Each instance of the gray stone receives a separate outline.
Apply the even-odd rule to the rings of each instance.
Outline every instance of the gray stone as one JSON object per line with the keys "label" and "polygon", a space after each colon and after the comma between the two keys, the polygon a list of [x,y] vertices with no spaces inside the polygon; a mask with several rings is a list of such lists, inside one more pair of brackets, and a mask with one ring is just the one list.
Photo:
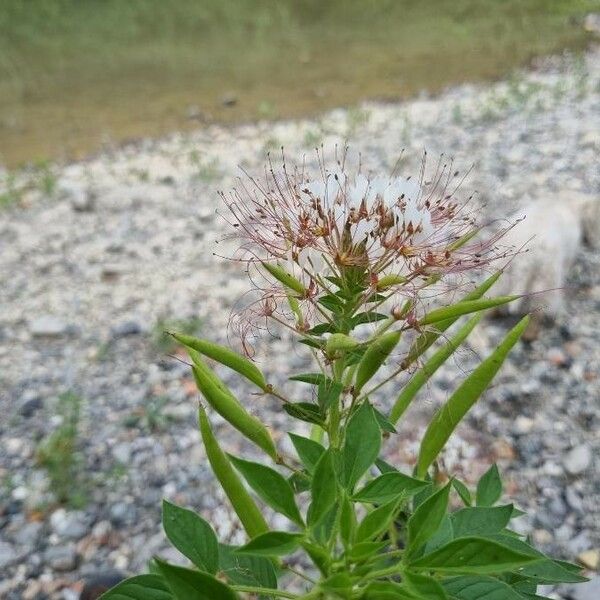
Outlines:
{"label": "gray stone", "polygon": [[53,569],[57,571],[72,571],[77,567],[78,557],[74,544],[73,543],[62,546],[52,546],[45,550],[44,557],[45,562]]}
{"label": "gray stone", "polygon": [[130,444],[125,442],[115,445],[112,449],[112,453],[114,458],[120,463],[124,464],[128,464],[131,458],[131,448]]}
{"label": "gray stone", "polygon": [[21,547],[31,549],[36,546],[41,534],[43,528],[43,524],[39,522],[30,522],[20,527],[13,537],[14,541]]}
{"label": "gray stone", "polygon": [[600,597],[600,576],[595,576],[587,582],[574,586],[571,592],[571,598],[574,600],[598,600]]}
{"label": "gray stone", "polygon": [[564,458],[563,463],[567,472],[572,475],[579,475],[586,471],[590,466],[592,459],[592,453],[589,447],[584,443],[573,448]]}
{"label": "gray stone", "polygon": [[61,319],[57,317],[49,315],[43,315],[33,320],[30,324],[30,331],[33,336],[38,337],[60,337],[66,335],[69,331],[69,326]]}
{"label": "gray stone", "polygon": [[18,557],[15,548],[6,542],[0,540],[0,569],[5,568],[11,565],[18,560]]}
{"label": "gray stone", "polygon": [[19,414],[25,418],[29,418],[33,416],[35,412],[36,412],[43,407],[43,401],[41,397],[34,397],[24,401],[19,408]]}
{"label": "gray stone", "polygon": [[141,334],[143,330],[141,325],[137,322],[132,320],[128,320],[114,326],[111,331],[113,338],[117,338]]}
{"label": "gray stone", "polygon": [[54,533],[63,538],[75,540],[79,539],[87,534],[89,530],[89,524],[85,514],[81,511],[67,511],[64,509],[58,509],[50,516],[50,524]]}
{"label": "gray stone", "polygon": [[124,502],[119,502],[111,506],[109,513],[110,519],[114,525],[121,525],[130,524],[135,521],[137,513],[135,506],[132,504]]}

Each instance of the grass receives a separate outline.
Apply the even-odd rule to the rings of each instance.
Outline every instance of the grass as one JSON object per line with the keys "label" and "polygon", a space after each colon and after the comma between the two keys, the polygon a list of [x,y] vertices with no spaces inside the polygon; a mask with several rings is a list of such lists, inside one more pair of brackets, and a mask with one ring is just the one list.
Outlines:
{"label": "grass", "polygon": [[588,40],[579,22],[586,12],[600,9],[600,0],[327,0],[228,0],[175,0],[169,3],[162,0],[36,0],[35,4],[22,0],[3,0],[0,17],[0,160],[11,166],[43,157],[76,157],[95,149],[108,139],[121,140],[199,126],[187,117],[189,106],[197,106],[207,119],[228,122],[261,118],[292,117],[314,113],[335,105],[354,105],[363,98],[397,99],[426,89],[434,92],[457,81],[497,78],[536,55],[553,53],[564,48],[582,48]]}
{"label": "grass", "polygon": [[37,449],[36,456],[37,465],[45,470],[49,478],[50,488],[57,502],[75,508],[82,508],[86,503],[86,487],[83,477],[83,460],[79,448],[79,424],[80,420],[81,398],[72,392],[66,392],[59,397],[57,413],[61,418],[61,423],[45,438],[41,441]]}

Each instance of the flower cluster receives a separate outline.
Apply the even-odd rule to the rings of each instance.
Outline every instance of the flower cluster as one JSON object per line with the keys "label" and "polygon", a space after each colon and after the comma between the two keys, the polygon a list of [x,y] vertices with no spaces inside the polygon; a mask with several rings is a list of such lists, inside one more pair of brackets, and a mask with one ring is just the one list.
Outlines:
{"label": "flower cluster", "polygon": [[[306,164],[289,166],[284,155],[279,169],[269,160],[263,180],[247,175],[230,194],[221,194],[230,211],[236,238],[242,240],[239,258],[250,263],[280,263],[307,289],[301,300],[310,305],[321,295],[331,291],[327,281],[344,281],[349,275],[363,284],[367,296],[385,283],[395,293],[413,297],[420,288],[440,281],[446,276],[478,268],[507,253],[495,245],[507,229],[502,229],[484,241],[475,241],[481,229],[474,217],[472,197],[461,203],[455,197],[460,184],[459,174],[453,170],[452,162],[438,164],[429,180],[424,159],[419,179],[365,174],[360,166],[353,172],[347,166],[347,151],[330,166],[318,152],[316,174],[311,173]],[[273,316],[287,293],[283,288],[256,283],[262,294],[257,304],[246,309],[246,316]],[[309,306],[308,315],[316,314]]]}

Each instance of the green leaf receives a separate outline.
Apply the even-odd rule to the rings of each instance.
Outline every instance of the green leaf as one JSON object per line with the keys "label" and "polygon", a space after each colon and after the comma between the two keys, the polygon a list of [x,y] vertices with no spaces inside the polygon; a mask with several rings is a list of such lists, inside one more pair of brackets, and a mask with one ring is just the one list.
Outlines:
{"label": "green leaf", "polygon": [[380,321],[385,320],[389,318],[387,315],[379,313],[368,311],[370,312],[362,312],[357,314],[352,318],[350,323],[352,329],[358,326],[363,324],[374,323]]}
{"label": "green leaf", "polygon": [[380,411],[373,407],[374,413],[378,422],[382,432],[387,433],[397,433],[395,428],[392,424]]}
{"label": "green leaf", "polygon": [[484,535],[498,533],[502,531],[508,524],[511,518],[513,506],[510,505],[495,507],[475,507],[465,508],[455,512],[451,516],[452,523],[455,537],[463,537],[471,535]]}
{"label": "green leaf", "polygon": [[238,554],[250,554],[258,556],[278,556],[288,554],[297,549],[300,545],[300,541],[303,537],[302,534],[279,531],[269,531],[253,539],[245,545],[234,551]]}
{"label": "green leaf", "polygon": [[317,442],[313,440],[293,433],[289,433],[290,438],[300,459],[308,472],[312,474],[317,463],[321,456],[325,452],[325,448]]}
{"label": "green leaf", "polygon": [[401,332],[396,331],[384,333],[384,334],[370,343],[359,364],[357,369],[354,386],[356,395],[360,392],[364,386],[375,374],[383,364],[400,340]]}
{"label": "green leaf", "polygon": [[295,502],[293,489],[283,476],[271,468],[256,462],[248,461],[229,455],[229,459],[246,480],[250,486],[265,503],[278,512],[286,516],[292,521],[300,526],[305,527]]}
{"label": "green leaf", "polygon": [[334,594],[336,597],[350,600],[351,596],[352,581],[350,575],[345,572],[339,572],[328,577],[318,585],[322,590]]}
{"label": "green leaf", "polygon": [[289,380],[294,381],[305,383],[316,386],[321,383],[332,380],[322,373],[305,373],[296,375],[290,377]]}
{"label": "green leaf", "polygon": [[389,541],[384,541],[382,542],[361,542],[354,545],[349,552],[346,553],[346,558],[352,562],[359,562],[379,552],[389,545]]}
{"label": "green leaf", "polygon": [[354,495],[353,499],[358,502],[381,504],[387,502],[402,495],[404,497],[409,497],[430,483],[416,479],[397,471],[384,473],[384,474],[372,480]]}
{"label": "green leaf", "polygon": [[486,576],[461,576],[443,580],[443,585],[450,595],[461,600],[480,600],[484,598],[487,600],[523,600],[522,596],[507,584],[497,579]]}
{"label": "green leaf", "polygon": [[282,405],[284,410],[291,416],[297,419],[324,427],[324,423],[319,406],[315,404],[307,402],[299,402],[297,403],[285,403]]}
{"label": "green leaf", "polygon": [[254,556],[235,553],[236,547],[220,544],[219,547],[219,568],[226,576],[230,582],[240,585],[249,585],[270,588],[277,588],[277,577],[273,563],[270,559],[262,556]]}
{"label": "green leaf", "polygon": [[156,559],[157,564],[165,581],[173,594],[175,600],[239,600],[239,596],[229,586],[207,573],[192,570],[177,566],[171,565],[161,560]]}
{"label": "green leaf", "polygon": [[497,349],[477,367],[457,389],[445,404],[432,419],[422,439],[417,466],[417,477],[422,478],[443,447],[458,424],[488,386],[506,358],[509,352],[516,343],[528,325],[529,317],[524,317],[507,335]]}
{"label": "green leaf", "polygon": [[546,558],[518,569],[518,574],[529,578],[541,584],[574,583],[587,582],[586,578],[565,568],[561,562]]}
{"label": "green leaf", "polygon": [[322,414],[326,414],[327,409],[332,405],[337,405],[341,393],[343,389],[343,384],[339,382],[328,381],[319,384],[318,389],[318,403],[321,410]]}
{"label": "green leaf", "polygon": [[471,492],[469,490],[466,485],[457,479],[453,479],[452,484],[455,489],[463,502],[466,506],[471,506],[472,504]]}
{"label": "green leaf", "polygon": [[188,335],[173,333],[173,337],[183,345],[226,366],[235,371],[256,385],[265,392],[268,389],[268,385],[262,372],[249,360],[228,348],[203,339],[196,338]]}
{"label": "green leaf", "polygon": [[419,600],[421,599],[407,590],[406,586],[397,583],[386,581],[377,581],[375,582],[371,582],[366,588],[361,600]]}
{"label": "green leaf", "polygon": [[312,501],[308,511],[307,520],[309,525],[313,527],[319,523],[335,504],[337,497],[337,489],[336,472],[334,462],[334,456],[329,448],[321,457],[316,465],[312,481],[311,490]]}
{"label": "green leaf", "polygon": [[375,464],[380,473],[383,474],[389,472],[397,472],[398,470],[397,468],[391,465],[382,459],[378,458],[375,462]]}
{"label": "green leaf", "polygon": [[419,322],[420,326],[432,324],[449,319],[499,306],[513,301],[521,297],[517,295],[511,296],[504,296],[488,299],[481,299],[466,301],[462,301],[450,306],[434,309],[423,317]]}
{"label": "green leaf", "polygon": [[295,493],[296,494],[309,490],[311,485],[311,477],[307,471],[294,471],[287,479]]}
{"label": "green leaf", "polygon": [[452,522],[449,515],[445,514],[437,530],[427,541],[423,549],[422,554],[427,554],[445,545],[454,539],[454,531],[452,526]]}
{"label": "green leaf", "polygon": [[499,499],[502,493],[502,484],[498,469],[496,464],[493,464],[484,475],[483,475],[478,483],[476,493],[476,502],[477,506],[489,507],[494,505]]}
{"label": "green leaf", "polygon": [[346,436],[343,450],[344,484],[348,490],[352,491],[355,485],[374,462],[378,455],[381,447],[381,432],[373,410],[369,402],[365,401],[355,412],[350,419],[346,431]]}
{"label": "green leaf", "polygon": [[346,493],[344,493],[341,503],[340,520],[339,526],[340,530],[340,536],[346,549],[353,543],[357,524],[356,516],[353,504]]}
{"label": "green leaf", "polygon": [[194,512],[180,507],[163,500],[163,527],[168,538],[175,548],[179,551],[201,570],[213,574],[217,572],[219,559],[217,538],[212,528],[207,522]]}
{"label": "green leaf", "polygon": [[356,541],[360,543],[366,541],[371,540],[377,537],[387,528],[397,515],[399,503],[399,499],[396,498],[390,502],[376,508],[369,512],[364,518],[359,525],[356,532]]}
{"label": "green leaf", "polygon": [[437,580],[430,576],[412,572],[410,571],[405,571],[403,578],[409,590],[417,595],[419,599],[426,600],[448,600],[448,597],[444,589]]}
{"label": "green leaf", "polygon": [[444,573],[492,574],[523,567],[539,558],[516,551],[489,539],[476,537],[465,537],[456,539],[442,547],[413,561],[410,566],[414,568],[424,569]]}
{"label": "green leaf", "polygon": [[450,482],[439,490],[434,493],[421,503],[409,519],[407,524],[408,538],[408,554],[413,553],[421,547],[436,531],[439,527],[446,512],[451,484]]}
{"label": "green leaf", "polygon": [[301,544],[304,549],[322,574],[324,575],[328,573],[331,560],[331,557],[329,553],[319,545],[312,543],[304,539]]}
{"label": "green leaf", "polygon": [[173,596],[163,579],[160,575],[152,574],[146,574],[129,578],[121,582],[101,596],[101,600],[173,600]]}
{"label": "green leaf", "polygon": [[432,357],[418,370],[404,386],[402,390],[391,409],[389,418],[392,423],[397,423],[419,391],[435,373],[458,348],[471,332],[481,319],[481,315],[476,315],[469,320],[447,343],[434,353]]}

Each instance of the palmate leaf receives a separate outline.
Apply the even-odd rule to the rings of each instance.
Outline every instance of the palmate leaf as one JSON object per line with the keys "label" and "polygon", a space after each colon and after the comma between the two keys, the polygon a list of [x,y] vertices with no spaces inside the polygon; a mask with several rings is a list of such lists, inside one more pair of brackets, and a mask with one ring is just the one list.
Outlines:
{"label": "palmate leaf", "polygon": [[174,597],[161,575],[156,574],[146,574],[129,578],[121,582],[110,590],[106,592],[101,596],[101,600],[174,600]]}
{"label": "palmate leaf", "polygon": [[508,333],[497,349],[478,366],[457,389],[432,419],[423,437],[420,448],[416,471],[417,477],[422,478],[441,450],[456,427],[472,406],[486,389],[498,371],[512,348],[516,343],[526,328],[529,322],[529,318],[525,317]]}

